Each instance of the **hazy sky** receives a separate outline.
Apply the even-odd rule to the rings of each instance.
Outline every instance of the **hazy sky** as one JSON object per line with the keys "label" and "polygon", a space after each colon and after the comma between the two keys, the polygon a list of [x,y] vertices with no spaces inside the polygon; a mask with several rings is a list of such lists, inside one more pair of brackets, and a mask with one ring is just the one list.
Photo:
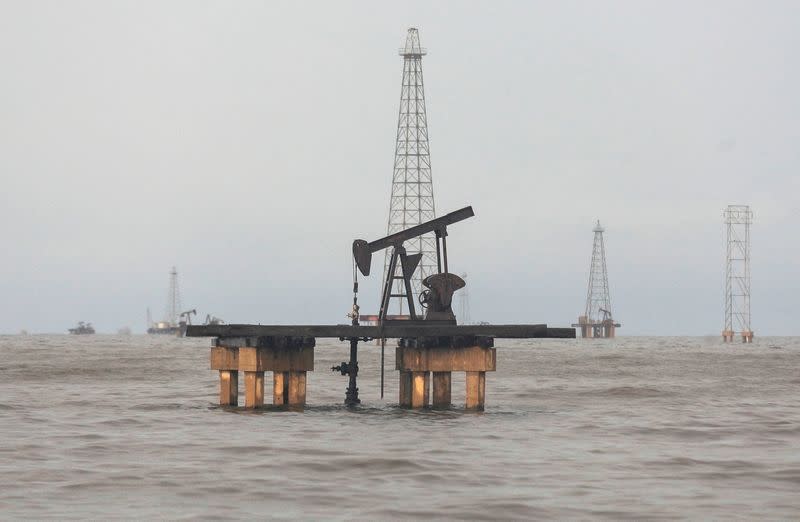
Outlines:
{"label": "hazy sky", "polygon": [[[184,305],[236,323],[345,322],[351,299],[350,245],[354,238],[376,239],[386,230],[402,66],[398,52],[409,26],[417,26],[429,55],[423,58],[436,205],[440,214],[471,204],[477,217],[450,228],[450,270],[469,273],[472,318],[494,322],[546,322],[554,326],[570,325],[583,310],[595,218],[604,224],[613,309],[624,334],[718,334],[722,328],[724,257],[723,207],[732,203],[753,206],[752,309],[755,335],[800,334],[795,296],[800,295],[798,228],[800,214],[800,2],[317,2],[0,2],[0,7],[0,216],[4,247],[0,267],[0,332],[63,332],[79,320],[93,321],[99,331],[145,330],[145,307],[163,315],[170,266],[179,267]],[[375,311],[380,276],[377,269],[362,287],[362,311]]]}

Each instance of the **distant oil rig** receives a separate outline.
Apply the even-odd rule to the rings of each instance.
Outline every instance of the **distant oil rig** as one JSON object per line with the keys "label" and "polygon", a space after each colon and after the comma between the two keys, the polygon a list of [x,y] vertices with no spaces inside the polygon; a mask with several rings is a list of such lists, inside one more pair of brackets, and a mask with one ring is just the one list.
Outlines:
{"label": "distant oil rig", "polygon": [[754,333],[751,326],[750,293],[750,225],[752,224],[753,214],[748,205],[729,205],[723,214],[726,231],[726,247],[725,299],[724,326],[722,336],[724,342],[732,342],[737,332],[744,343],[752,343]]}
{"label": "distant oil rig", "polygon": [[73,335],[84,335],[95,334],[95,330],[91,323],[87,323],[80,321],[76,327],[68,329],[69,333]]}
{"label": "distant oil rig", "polygon": [[570,325],[580,329],[582,338],[615,338],[615,329],[621,327],[620,323],[615,322],[612,314],[603,235],[604,229],[598,220],[593,230],[594,234],[592,257],[589,274],[589,280],[584,314],[578,317],[578,322]]}
{"label": "distant oil rig", "polygon": [[[148,314],[147,323],[148,325],[147,334],[153,334],[174,335],[181,336],[185,333],[185,321],[182,329],[179,320],[185,315],[180,312],[181,306],[181,299],[179,286],[177,269],[173,266],[170,272],[170,285],[164,317],[162,321],[153,322],[148,308]],[[190,312],[185,313],[190,315]],[[188,315],[189,319],[192,316]]]}
{"label": "distant oil rig", "polygon": [[[180,337],[185,335],[187,327],[192,324],[192,316],[197,314],[196,309],[181,311],[182,307],[177,268],[173,266],[169,274],[170,278],[169,290],[167,298],[167,303],[164,317],[162,321],[153,322],[149,308],[147,311],[147,333],[159,335],[174,335]],[[214,316],[207,314],[203,325],[218,325],[225,324],[223,320]]]}

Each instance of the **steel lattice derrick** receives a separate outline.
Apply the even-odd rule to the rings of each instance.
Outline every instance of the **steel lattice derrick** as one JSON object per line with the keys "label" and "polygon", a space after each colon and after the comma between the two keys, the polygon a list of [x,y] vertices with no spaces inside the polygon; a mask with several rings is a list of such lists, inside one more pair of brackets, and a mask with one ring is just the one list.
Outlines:
{"label": "steel lattice derrick", "polygon": [[747,205],[729,205],[723,214],[726,231],[726,262],[724,323],[723,338],[727,341],[732,340],[733,335],[739,333],[746,342],[752,340],[750,300],[750,227],[752,223],[753,213]]}
{"label": "steel lattice derrick", "polygon": [[588,321],[592,323],[599,322],[607,318],[611,313],[611,306],[603,234],[604,230],[598,220],[594,230],[593,228],[594,236],[592,257],[590,269],[585,312]]}
{"label": "steel lattice derrick", "polygon": [[173,266],[170,272],[170,287],[167,302],[164,321],[172,325],[177,325],[179,320],[179,315],[182,310],[181,298],[176,267]]}
{"label": "steel lattice derrick", "polygon": [[[409,28],[405,45],[399,52],[403,59],[403,72],[392,185],[387,233],[391,234],[431,220],[436,217],[431,169],[423,75],[421,61],[427,50],[421,47],[417,28]],[[412,280],[412,291],[415,302],[423,289],[422,279],[437,272],[435,235],[430,233],[405,243],[408,254],[422,253],[422,258]],[[393,297],[390,306],[392,313],[404,314],[403,297]],[[405,293],[404,284],[401,279],[395,279],[392,295],[401,295]],[[384,268],[384,274],[388,269],[390,254],[387,250]],[[400,276],[399,265],[394,275]]]}
{"label": "steel lattice derrick", "polygon": [[603,228],[598,220],[593,230],[594,234],[592,256],[589,274],[586,303],[583,315],[578,317],[578,322],[571,326],[581,328],[581,337],[600,337],[611,338],[615,337],[615,328],[622,326],[613,319],[607,271],[603,232]]}

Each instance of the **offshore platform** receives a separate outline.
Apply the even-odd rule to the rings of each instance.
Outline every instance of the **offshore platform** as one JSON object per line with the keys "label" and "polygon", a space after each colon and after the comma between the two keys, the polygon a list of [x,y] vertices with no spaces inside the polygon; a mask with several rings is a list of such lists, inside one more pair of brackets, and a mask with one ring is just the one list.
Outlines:
{"label": "offshore platform", "polygon": [[586,303],[584,312],[572,326],[580,329],[582,338],[615,338],[615,329],[622,326],[613,319],[609,288],[603,235],[604,229],[598,220],[593,230],[594,234],[593,247],[590,269]]}
{"label": "offshore platform", "polygon": [[[373,241],[357,239],[353,242],[353,294],[349,324],[329,325],[188,325],[187,336],[213,337],[210,359],[211,369],[219,372],[219,404],[238,405],[238,375],[244,371],[246,408],[258,408],[264,405],[265,372],[273,372],[273,406],[301,408],[306,404],[307,372],[314,370],[314,351],[317,338],[333,338],[349,343],[349,359],[331,369],[349,378],[344,403],[352,407],[361,403],[358,385],[358,343],[381,340],[381,397],[384,383],[384,348],[386,339],[397,339],[395,367],[399,375],[399,406],[413,408],[433,407],[450,408],[452,401],[451,372],[466,372],[465,409],[483,410],[485,402],[486,372],[496,371],[495,338],[575,338],[575,328],[549,328],[544,324],[502,325],[459,325],[452,308],[454,293],[467,285],[463,278],[449,272],[447,245],[448,227],[475,216],[471,206],[435,218],[421,60],[427,51],[421,47],[417,28],[409,28],[401,54],[404,64],[393,179],[387,236]],[[358,274],[368,276],[371,272],[372,256],[382,253],[384,257],[379,313],[362,317],[358,303]]]}
{"label": "offshore platform", "polygon": [[173,266],[169,272],[170,278],[169,290],[167,296],[165,313],[162,321],[153,322],[148,309],[147,325],[148,323],[147,334],[161,334],[182,336],[184,331],[180,324],[183,315],[181,312],[181,297],[178,280],[178,273],[176,267]]}

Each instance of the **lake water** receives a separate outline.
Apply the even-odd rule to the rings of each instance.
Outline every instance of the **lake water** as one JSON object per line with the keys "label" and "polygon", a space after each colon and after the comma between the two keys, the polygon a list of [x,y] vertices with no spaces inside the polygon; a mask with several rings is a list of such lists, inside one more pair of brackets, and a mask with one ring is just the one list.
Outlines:
{"label": "lake water", "polygon": [[[378,347],[361,344],[360,408],[352,412],[341,405],[348,380],[328,369],[347,358],[347,344],[322,340],[316,347],[316,371],[308,374],[308,405],[304,413],[231,409],[217,407],[217,374],[208,369],[208,339],[99,336],[0,336],[0,519],[33,518],[324,518],[329,519],[468,518],[800,519],[800,338],[759,338],[751,345],[723,345],[718,338],[623,338],[591,341],[571,340],[498,341],[498,372],[487,374],[486,412],[398,410],[393,348],[387,350],[387,400],[379,399]],[[464,401],[464,374],[453,374],[453,402]],[[269,402],[271,374],[266,379]]]}

